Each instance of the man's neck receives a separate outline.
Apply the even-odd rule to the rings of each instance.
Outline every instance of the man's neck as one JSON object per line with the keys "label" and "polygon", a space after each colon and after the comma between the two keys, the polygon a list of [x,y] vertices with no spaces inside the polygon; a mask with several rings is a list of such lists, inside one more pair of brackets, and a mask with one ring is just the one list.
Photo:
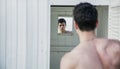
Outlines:
{"label": "man's neck", "polygon": [[58,33],[65,33],[65,30],[62,30],[58,29]]}
{"label": "man's neck", "polygon": [[96,37],[94,33],[94,31],[89,31],[91,32],[83,31],[85,32],[81,32],[79,33],[80,43],[91,41],[95,39]]}

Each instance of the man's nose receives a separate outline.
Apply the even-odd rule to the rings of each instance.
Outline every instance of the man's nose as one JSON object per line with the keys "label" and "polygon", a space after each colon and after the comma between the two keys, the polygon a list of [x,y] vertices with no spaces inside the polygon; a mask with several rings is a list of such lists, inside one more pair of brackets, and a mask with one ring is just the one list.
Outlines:
{"label": "man's nose", "polygon": [[62,29],[64,26],[61,26]]}

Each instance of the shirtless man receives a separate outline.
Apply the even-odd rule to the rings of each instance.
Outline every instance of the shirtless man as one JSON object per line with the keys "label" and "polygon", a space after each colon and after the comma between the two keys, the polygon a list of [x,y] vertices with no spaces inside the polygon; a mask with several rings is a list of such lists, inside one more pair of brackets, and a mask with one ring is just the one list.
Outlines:
{"label": "shirtless man", "polygon": [[94,33],[96,26],[97,28],[98,22],[98,16],[97,11],[95,7],[89,3],[81,3],[77,5],[76,5],[73,12],[74,18],[74,26],[76,31],[78,35],[80,40],[80,44],[79,44],[70,52],[64,55],[62,59],[61,58],[60,69],[120,69],[120,41],[111,39],[97,38],[95,35],[95,31]]}

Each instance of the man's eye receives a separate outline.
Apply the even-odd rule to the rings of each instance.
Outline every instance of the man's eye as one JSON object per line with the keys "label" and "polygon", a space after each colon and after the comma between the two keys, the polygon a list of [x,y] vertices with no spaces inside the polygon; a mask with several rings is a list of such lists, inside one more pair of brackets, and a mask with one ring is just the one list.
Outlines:
{"label": "man's eye", "polygon": [[65,26],[63,25],[58,25],[61,26]]}

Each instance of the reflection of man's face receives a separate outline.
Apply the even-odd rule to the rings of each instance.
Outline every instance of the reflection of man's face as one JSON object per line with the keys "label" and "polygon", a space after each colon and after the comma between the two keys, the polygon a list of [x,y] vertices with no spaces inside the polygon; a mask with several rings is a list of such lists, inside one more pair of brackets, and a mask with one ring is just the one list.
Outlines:
{"label": "reflection of man's face", "polygon": [[65,25],[66,27],[65,23],[60,23],[59,22],[58,27],[62,33],[63,32],[65,31]]}

